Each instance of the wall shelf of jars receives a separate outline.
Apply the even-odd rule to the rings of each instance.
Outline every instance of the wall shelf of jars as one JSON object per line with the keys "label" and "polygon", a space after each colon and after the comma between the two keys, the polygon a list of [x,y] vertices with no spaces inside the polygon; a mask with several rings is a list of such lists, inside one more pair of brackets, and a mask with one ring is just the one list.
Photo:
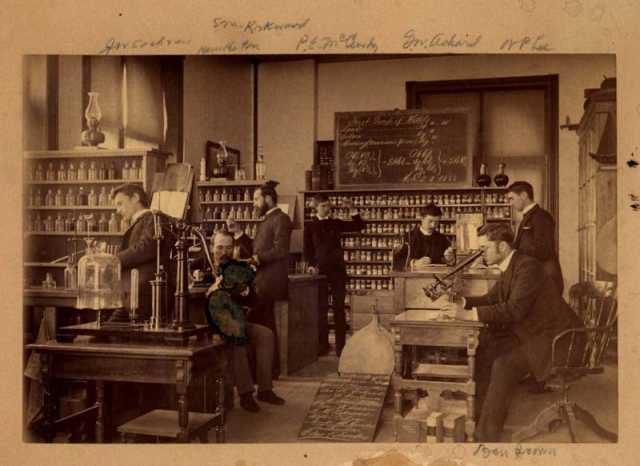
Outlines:
{"label": "wall shelf of jars", "polygon": [[209,236],[219,229],[227,230],[226,221],[231,218],[240,225],[248,236],[255,237],[257,225],[261,220],[253,209],[253,195],[256,188],[262,185],[264,181],[246,180],[239,181],[201,181],[196,183],[197,191],[197,222],[202,223]]}
{"label": "wall shelf of jars", "polygon": [[402,246],[406,234],[418,225],[420,209],[430,203],[438,205],[444,213],[438,230],[454,242],[456,238],[455,229],[456,215],[466,213],[482,213],[485,220],[511,222],[511,209],[506,198],[506,189],[502,188],[472,188],[400,189],[363,189],[304,191],[304,222],[310,221],[314,213],[313,204],[313,197],[319,193],[326,194],[333,207],[333,217],[348,219],[348,208],[343,204],[347,199],[355,206],[366,223],[362,232],[344,234],[341,239],[349,280],[347,290],[352,293],[393,290],[393,281],[391,276],[393,264],[393,251]]}
{"label": "wall shelf of jars", "polygon": [[82,249],[82,239],[88,236],[95,237],[113,246],[119,246],[129,224],[119,217],[110,197],[111,191],[115,186],[125,183],[139,184],[149,193],[155,174],[164,170],[168,154],[156,151],[136,150],[107,150],[89,148],[80,150],[56,151],[33,151],[24,153],[24,229],[26,241],[24,264],[28,272],[25,277],[27,286],[40,286],[46,269],[51,269],[56,286],[62,287],[64,282],[61,271],[66,265],[51,264],[51,261]]}

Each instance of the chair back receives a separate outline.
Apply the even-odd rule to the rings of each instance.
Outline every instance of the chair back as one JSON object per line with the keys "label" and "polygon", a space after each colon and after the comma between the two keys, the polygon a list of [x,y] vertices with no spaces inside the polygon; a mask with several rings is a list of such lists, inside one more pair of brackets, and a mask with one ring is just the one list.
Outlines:
{"label": "chair back", "polygon": [[[611,340],[617,320],[617,292],[614,282],[582,282],[572,286],[569,292],[571,306],[583,323],[583,327],[566,330],[555,337],[552,351],[553,372],[568,374],[578,377],[585,374],[602,372],[601,360]],[[566,352],[561,349],[567,348]]]}

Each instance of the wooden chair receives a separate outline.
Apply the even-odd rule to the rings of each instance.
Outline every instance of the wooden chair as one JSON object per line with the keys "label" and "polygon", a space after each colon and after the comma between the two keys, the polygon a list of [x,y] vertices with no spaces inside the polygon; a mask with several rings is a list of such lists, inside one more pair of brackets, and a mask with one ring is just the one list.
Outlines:
{"label": "wooden chair", "polygon": [[538,414],[532,424],[515,433],[512,437],[512,442],[520,442],[535,436],[546,430],[554,430],[562,424],[567,424],[572,442],[577,442],[572,424],[577,418],[598,435],[612,442],[617,442],[617,434],[604,429],[588,411],[569,399],[568,393],[571,385],[584,376],[603,373],[602,358],[615,330],[617,319],[617,300],[615,286],[609,282],[590,283],[584,282],[574,285],[570,290],[570,303],[584,323],[584,327],[565,330],[555,337],[552,344],[552,364],[550,380],[559,382],[561,398]]}

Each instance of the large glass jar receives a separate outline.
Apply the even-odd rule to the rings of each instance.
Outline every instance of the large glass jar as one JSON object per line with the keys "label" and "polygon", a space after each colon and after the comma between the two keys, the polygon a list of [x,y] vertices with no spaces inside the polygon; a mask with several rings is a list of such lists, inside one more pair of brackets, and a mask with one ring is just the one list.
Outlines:
{"label": "large glass jar", "polygon": [[105,309],[114,309],[123,307],[123,300],[121,284],[121,265],[119,259],[115,256],[106,252],[106,243],[102,242],[98,244],[91,238],[87,238],[87,248],[86,253],[78,262],[78,293],[77,308],[98,310]]}

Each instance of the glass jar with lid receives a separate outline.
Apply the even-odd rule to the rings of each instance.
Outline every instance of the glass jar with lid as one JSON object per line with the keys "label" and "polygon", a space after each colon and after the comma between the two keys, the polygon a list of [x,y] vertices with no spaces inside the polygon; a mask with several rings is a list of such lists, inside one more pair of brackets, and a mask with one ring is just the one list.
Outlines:
{"label": "glass jar with lid", "polygon": [[87,247],[86,254],[78,261],[78,291],[77,308],[98,310],[123,308],[123,301],[121,283],[121,265],[119,259],[114,255],[106,252],[106,243],[102,242],[98,244],[93,238],[86,238]]}

